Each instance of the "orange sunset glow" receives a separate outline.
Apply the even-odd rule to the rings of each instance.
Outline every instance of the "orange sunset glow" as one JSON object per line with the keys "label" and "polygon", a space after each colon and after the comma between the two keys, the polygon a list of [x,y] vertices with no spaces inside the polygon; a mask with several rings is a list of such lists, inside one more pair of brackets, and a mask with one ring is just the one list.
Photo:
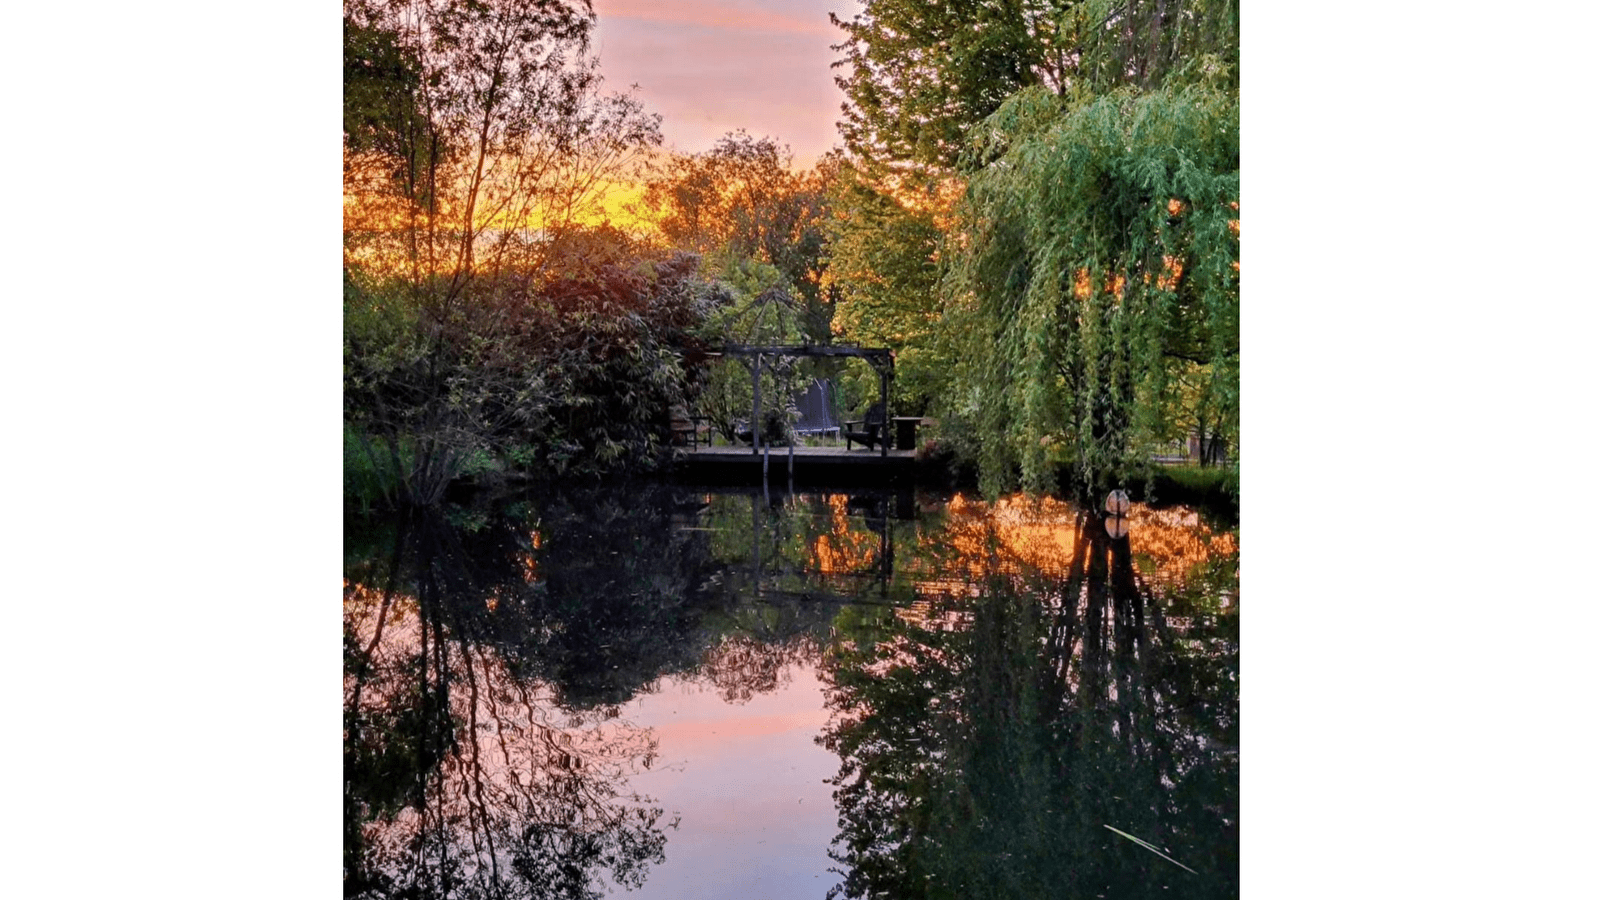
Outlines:
{"label": "orange sunset glow", "polygon": [[[945,560],[946,572],[953,561],[974,581],[993,575],[1031,571],[1060,575],[1069,569],[1076,554],[1080,510],[1072,504],[1052,498],[1031,499],[1020,494],[1002,498],[991,505],[958,494],[947,505],[947,522],[941,535],[927,539],[955,550],[955,560]],[[1156,509],[1136,502],[1128,514],[1130,547],[1136,558],[1148,561],[1150,578],[1177,579],[1201,562],[1237,554],[1237,540],[1232,532],[1216,532],[1201,522],[1197,514],[1184,508]]]}

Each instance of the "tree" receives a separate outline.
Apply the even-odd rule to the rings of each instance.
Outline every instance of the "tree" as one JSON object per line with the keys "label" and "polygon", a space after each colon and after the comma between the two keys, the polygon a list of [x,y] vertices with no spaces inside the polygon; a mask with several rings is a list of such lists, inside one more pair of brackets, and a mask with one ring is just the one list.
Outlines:
{"label": "tree", "polygon": [[[346,416],[369,467],[388,473],[392,498],[425,504],[438,499],[450,481],[506,444],[501,438],[548,425],[547,410],[562,403],[541,367],[539,335],[527,331],[540,317],[528,307],[568,275],[551,265],[563,241],[597,213],[606,185],[627,175],[659,140],[659,117],[646,114],[632,95],[608,94],[587,45],[595,16],[585,0],[349,0],[345,3],[345,294]],[[681,283],[681,265],[661,283],[649,274],[619,278],[647,300],[659,292],[645,284]],[[594,266],[600,278],[628,266]],[[625,444],[637,450],[650,442],[630,438]],[[652,416],[653,401],[634,410]],[[648,419],[624,423],[647,430]]]}
{"label": "tree", "polygon": [[705,349],[700,335],[719,295],[698,274],[698,258],[679,252],[649,255],[638,249],[635,259],[596,266],[590,257],[579,270],[560,274],[519,305],[524,316],[517,331],[530,339],[525,354],[551,398],[538,431],[542,437],[533,453],[546,470],[556,473],[605,471],[631,462],[652,463],[670,435],[670,409],[686,402],[692,388],[686,358]]}
{"label": "tree", "polygon": [[[425,111],[420,105],[422,80],[417,59],[402,47],[400,34],[387,28],[360,6],[347,5],[344,20],[344,85],[343,89],[345,185],[370,185],[374,191],[385,187],[401,193],[429,172],[422,152],[438,140]],[[428,202],[429,187],[420,185],[414,189],[424,204]]]}
{"label": "tree", "polygon": [[1012,0],[969,0],[948,4],[931,4],[916,0],[866,0],[861,13],[847,22],[830,13],[831,21],[846,32],[846,40],[834,48],[845,52],[850,73],[835,79],[848,98],[840,128],[849,149],[856,155],[876,160],[954,167],[965,141],[966,132],[1016,90],[1038,83],[1046,63],[1043,29],[1052,27],[1043,5]]}
{"label": "tree", "polygon": [[1172,405],[1174,364],[1206,366],[1205,393],[1217,419],[1237,423],[1239,151],[1236,96],[1211,85],[1195,84],[1145,92],[1128,86],[1089,102],[1069,103],[1037,89],[1020,93],[986,123],[979,149],[996,159],[971,179],[946,290],[953,304],[964,305],[977,324],[970,349],[973,412],[984,440],[981,467],[986,488],[998,491],[1017,469],[1030,491],[1053,488],[1055,457],[1064,452],[1079,485],[1087,490],[1124,482],[1142,468],[1144,442],[1161,433]]}
{"label": "tree", "polygon": [[[1237,438],[1238,9],[1232,0],[976,0],[934,6],[914,0],[870,0],[845,28],[845,137],[869,190],[844,203],[832,236],[845,310],[841,320],[859,328],[927,322],[927,331],[967,341],[940,349],[948,388],[939,392],[944,415],[978,438],[984,486],[995,492],[1020,480],[1029,490],[1049,490],[1062,460],[1082,490],[1137,476],[1148,444],[1189,426]],[[939,222],[938,264],[939,302],[918,298],[922,283],[903,264],[929,253],[928,228],[897,234],[885,225],[914,223],[890,201],[906,196],[906,185],[942,183],[964,192],[954,222]],[[908,235],[904,257],[887,251]]]}
{"label": "tree", "polygon": [[1060,96],[1102,92],[1127,83],[1151,88],[1204,52],[1237,60],[1238,9],[1234,0],[967,0],[935,4],[917,0],[866,0],[860,13],[848,21],[829,16],[847,35],[837,48],[846,54],[837,65],[849,70],[836,80],[848,98],[840,128],[850,152],[861,158],[908,167],[959,168],[970,132],[1018,91],[1038,85]]}
{"label": "tree", "polygon": [[829,343],[832,306],[823,287],[824,222],[827,216],[827,183],[834,164],[826,160],[812,171],[792,172],[790,152],[769,137],[754,138],[740,130],[723,136],[709,152],[672,156],[647,184],[643,202],[670,245],[703,254],[713,261],[749,259],[773,266],[783,276],[786,290],[797,296],[805,313],[803,331],[812,342]]}
{"label": "tree", "polygon": [[[448,307],[474,282],[527,274],[541,262],[542,239],[593,214],[608,183],[630,173],[645,150],[660,143],[659,117],[646,114],[633,96],[604,93],[597,60],[586,55],[595,18],[586,1],[570,0],[349,0],[345,7],[347,72],[356,76],[346,108],[346,260],[407,273],[415,291],[433,291],[435,306]],[[376,155],[387,178],[359,178]]]}
{"label": "tree", "polygon": [[345,417],[366,443],[358,449],[398,500],[425,505],[439,499],[451,480],[475,463],[487,469],[497,461],[551,474],[597,474],[621,467],[650,465],[670,436],[670,408],[685,401],[692,385],[683,360],[703,347],[699,332],[716,299],[711,287],[697,275],[698,259],[686,254],[643,250],[614,229],[570,230],[549,245],[546,278],[523,289],[476,294],[439,329],[430,331],[416,310],[390,289],[353,282],[347,292],[345,350]]}
{"label": "tree", "polygon": [[837,293],[834,319],[836,332],[865,345],[895,347],[897,409],[921,412],[950,390],[951,333],[943,325],[939,289],[940,253],[953,199],[952,182],[903,175],[876,180],[862,163],[843,163],[832,182],[825,285]]}

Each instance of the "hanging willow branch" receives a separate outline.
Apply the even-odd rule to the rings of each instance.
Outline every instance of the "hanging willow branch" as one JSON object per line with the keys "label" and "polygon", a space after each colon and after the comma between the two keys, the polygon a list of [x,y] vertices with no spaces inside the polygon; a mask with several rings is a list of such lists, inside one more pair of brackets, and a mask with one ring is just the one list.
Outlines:
{"label": "hanging willow branch", "polygon": [[[1090,101],[1073,104],[1036,87],[1012,97],[981,128],[972,146],[990,161],[971,180],[954,241],[957,248],[944,286],[948,303],[971,310],[979,323],[968,359],[982,446],[980,465],[985,490],[993,492],[1008,488],[1017,474],[1030,492],[1052,490],[1058,461],[1066,461],[1080,489],[1123,483],[1143,470],[1147,443],[1198,415],[1237,429],[1239,144],[1237,94],[1201,83],[1146,92],[1130,86]],[[1176,366],[1194,367],[1202,359],[1203,401],[1184,396],[1175,386]]]}

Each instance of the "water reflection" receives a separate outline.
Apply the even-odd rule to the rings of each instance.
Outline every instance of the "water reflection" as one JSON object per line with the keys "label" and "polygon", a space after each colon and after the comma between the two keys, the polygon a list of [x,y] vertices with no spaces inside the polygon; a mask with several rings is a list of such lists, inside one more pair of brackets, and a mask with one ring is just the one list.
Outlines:
{"label": "water reflection", "polygon": [[582,710],[559,704],[553,687],[520,674],[519,657],[501,652],[493,638],[500,614],[514,615],[525,598],[510,579],[494,581],[495,569],[469,566],[456,530],[434,517],[421,517],[398,530],[391,572],[382,589],[346,582],[345,885],[347,896],[598,898],[600,874],[623,886],[643,884],[649,865],[662,860],[665,838],[658,824],[662,811],[626,789],[627,776],[653,764],[655,745],[652,736],[617,719],[614,708]]}
{"label": "water reflection", "polygon": [[432,512],[351,529],[345,594],[345,894],[375,897],[598,897],[608,884],[636,888],[664,857],[663,810],[628,787],[629,779],[656,762],[656,739],[619,716],[619,706],[670,674],[709,682],[728,703],[773,690],[796,660],[815,659],[838,604],[749,596],[738,582],[743,569],[718,556],[707,498],[658,488],[627,492],[589,491],[523,502],[488,513],[456,511],[452,520]]}
{"label": "water reflection", "polygon": [[[611,885],[639,889],[666,858],[675,816],[631,786],[659,764],[658,734],[630,721],[624,707],[663,684],[701,684],[734,707],[778,690],[795,671],[822,679],[833,719],[820,740],[840,757],[836,797],[842,829],[834,848],[844,896],[1138,896],[1150,890],[1223,897],[1236,887],[1237,549],[1230,533],[1214,532],[1185,510],[1130,509],[1122,540],[1066,504],[877,491],[791,496],[650,486],[531,497],[485,510],[421,515],[348,527],[345,602],[345,895],[368,897],[600,897]],[[1199,874],[1186,873],[1103,826],[1147,839]]]}
{"label": "water reflection", "polygon": [[[1017,568],[1027,532],[1001,514],[982,537],[985,553],[967,560],[989,573],[980,589],[926,596],[917,615],[875,615],[856,630],[861,639],[832,646],[826,670],[832,681],[828,702],[835,715],[822,741],[842,759],[835,782],[842,827],[833,852],[843,879],[829,897],[1229,897],[1237,894],[1237,614],[1226,612],[1227,583],[1203,577],[1189,584],[1148,580],[1136,570],[1130,540],[1110,538],[1100,517],[1079,516],[1070,533],[1050,540],[1068,556],[1048,555],[1049,571]],[[1185,871],[1105,827],[1136,835],[1196,872]]]}

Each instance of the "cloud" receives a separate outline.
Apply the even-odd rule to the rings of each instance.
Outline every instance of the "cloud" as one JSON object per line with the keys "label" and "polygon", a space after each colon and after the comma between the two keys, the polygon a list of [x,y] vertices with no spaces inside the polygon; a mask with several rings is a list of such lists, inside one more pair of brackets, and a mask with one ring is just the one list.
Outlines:
{"label": "cloud", "polygon": [[842,38],[842,32],[832,26],[827,17],[828,6],[844,6],[840,3],[789,3],[784,5],[807,7],[804,13],[773,9],[749,2],[739,3],[717,2],[710,0],[673,0],[667,3],[656,0],[595,0],[595,10],[603,24],[607,19],[630,19],[666,24],[677,24],[738,31],[752,31],[816,35],[835,40]]}
{"label": "cloud", "polygon": [[[729,31],[690,22],[663,20],[668,11],[681,13],[683,8],[662,4],[660,21],[609,14],[604,0],[596,0],[600,18],[596,44],[608,83],[620,88],[636,84],[646,108],[664,115],[663,130],[670,147],[687,153],[708,150],[717,137],[738,127],[791,145],[797,167],[809,166],[836,141],[834,123],[843,97],[833,81],[836,72],[829,67],[838,54],[830,49],[830,39],[792,31]],[[806,0],[812,9],[846,8],[841,0]],[[614,3],[642,5],[641,0],[609,0]],[[701,10],[712,8],[702,0],[694,0]]]}

